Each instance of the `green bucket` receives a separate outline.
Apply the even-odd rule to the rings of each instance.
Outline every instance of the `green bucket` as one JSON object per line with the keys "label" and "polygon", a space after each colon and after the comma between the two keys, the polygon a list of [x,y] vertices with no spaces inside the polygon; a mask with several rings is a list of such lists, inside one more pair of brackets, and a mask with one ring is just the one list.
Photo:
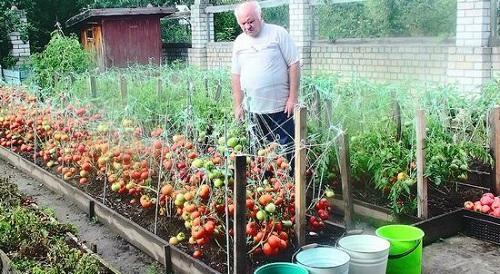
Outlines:
{"label": "green bucket", "polygon": [[278,262],[276,263],[272,263],[264,265],[255,270],[254,274],[308,274],[308,271],[304,268],[296,264],[283,262]]}
{"label": "green bucket", "polygon": [[408,274],[421,274],[422,268],[422,245],[424,234],[422,230],[416,227],[405,225],[389,225],[378,228],[376,231],[376,235],[389,241],[390,243],[390,249],[386,274],[399,274],[403,273]]}

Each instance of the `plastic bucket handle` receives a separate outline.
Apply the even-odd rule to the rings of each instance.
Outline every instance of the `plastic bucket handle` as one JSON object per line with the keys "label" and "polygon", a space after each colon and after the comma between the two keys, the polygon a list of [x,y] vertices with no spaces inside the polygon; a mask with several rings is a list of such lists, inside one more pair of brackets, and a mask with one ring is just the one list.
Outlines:
{"label": "plastic bucket handle", "polygon": [[404,257],[410,254],[418,248],[421,242],[421,239],[419,239],[418,241],[417,239],[417,244],[413,247],[407,251],[403,253],[395,255],[389,255],[389,259],[399,259]]}

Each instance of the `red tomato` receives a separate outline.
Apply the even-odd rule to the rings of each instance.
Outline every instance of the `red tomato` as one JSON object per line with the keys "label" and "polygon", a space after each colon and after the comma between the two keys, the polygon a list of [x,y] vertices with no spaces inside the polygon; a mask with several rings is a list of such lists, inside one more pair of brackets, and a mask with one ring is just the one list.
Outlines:
{"label": "red tomato", "polygon": [[265,243],[263,246],[262,250],[264,254],[264,255],[268,256],[272,256],[273,254],[273,249],[270,245],[269,243]]}
{"label": "red tomato", "polygon": [[214,232],[215,228],[215,223],[212,221],[207,221],[209,222],[205,223],[203,227],[206,233],[206,234],[210,235]]}
{"label": "red tomato", "polygon": [[246,229],[246,234],[250,236],[255,236],[257,235],[257,231],[256,224],[253,222],[249,222],[248,224],[247,222]]}
{"label": "red tomato", "polygon": [[204,237],[205,235],[205,230],[200,226],[194,226],[192,229],[191,233],[194,238],[196,239],[200,239]]}
{"label": "red tomato", "polygon": [[280,247],[280,240],[281,240],[278,236],[274,235],[272,235],[268,238],[268,242],[272,249],[275,249]]}
{"label": "red tomato", "polygon": [[248,209],[249,210],[253,210],[254,208],[255,203],[254,203],[253,199],[247,198],[246,201],[246,206]]}
{"label": "red tomato", "polygon": [[318,214],[319,218],[321,218],[323,220],[327,220],[329,218],[329,214],[328,211],[324,210],[325,209],[320,209],[319,211],[318,209]]}
{"label": "red tomato", "polygon": [[194,251],[193,256],[193,257],[198,259],[199,258],[203,255],[202,254],[201,250],[198,250],[198,249]]}
{"label": "red tomato", "polygon": [[288,242],[282,239],[280,241],[280,249],[283,250],[287,249],[288,245]]}

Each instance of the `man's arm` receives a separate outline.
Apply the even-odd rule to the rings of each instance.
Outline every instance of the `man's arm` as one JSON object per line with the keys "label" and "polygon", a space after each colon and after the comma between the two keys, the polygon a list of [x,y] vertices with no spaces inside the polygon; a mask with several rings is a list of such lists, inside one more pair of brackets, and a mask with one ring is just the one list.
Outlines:
{"label": "man's arm", "polygon": [[243,120],[244,116],[244,112],[242,104],[243,98],[243,92],[241,91],[240,76],[239,74],[232,74],[232,82],[233,100],[234,114],[236,119],[239,120]]}
{"label": "man's arm", "polygon": [[298,61],[289,66],[289,82],[290,80],[289,87],[290,91],[289,92],[289,96],[286,103],[284,112],[287,114],[287,117],[291,117],[293,114],[295,105],[297,104],[298,100],[299,81],[300,77],[300,68],[299,63]]}

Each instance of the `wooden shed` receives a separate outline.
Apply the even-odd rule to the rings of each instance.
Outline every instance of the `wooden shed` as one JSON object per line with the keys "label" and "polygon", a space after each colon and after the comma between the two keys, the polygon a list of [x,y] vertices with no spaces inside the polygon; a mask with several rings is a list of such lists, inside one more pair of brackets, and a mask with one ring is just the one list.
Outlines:
{"label": "wooden shed", "polygon": [[160,26],[160,18],[172,14],[176,12],[176,8],[168,7],[147,7],[145,8],[121,8],[89,9],[67,20],[66,26],[80,29],[80,37],[83,47],[93,52],[96,57],[96,61],[101,68],[106,68],[114,66],[119,67],[124,67],[135,63],[144,64],[153,63],[160,64],[162,46]]}

